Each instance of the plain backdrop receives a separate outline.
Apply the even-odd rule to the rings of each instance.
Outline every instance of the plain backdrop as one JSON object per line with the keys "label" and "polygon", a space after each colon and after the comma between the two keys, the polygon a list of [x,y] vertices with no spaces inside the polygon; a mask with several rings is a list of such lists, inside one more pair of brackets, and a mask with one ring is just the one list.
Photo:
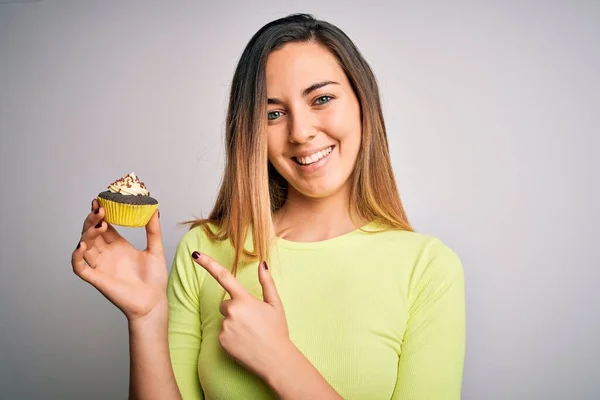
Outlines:
{"label": "plain backdrop", "polygon": [[[599,1],[345,1],[271,1],[45,0],[0,5],[0,399],[126,399],[128,382],[128,350],[126,320],[101,294],[73,274],[69,262],[92,198],[115,179],[134,170],[159,200],[168,263],[184,231],[176,223],[197,216],[206,216],[215,199],[223,167],[223,131],[229,85],[237,61],[249,38],[265,23],[293,12],[307,12],[338,25],[354,40],[374,70],[380,84],[394,168],[409,218],[419,232],[440,237],[460,255],[466,272],[467,346],[463,399],[600,399],[600,264],[598,260],[599,212],[600,9]],[[120,229],[140,249],[145,245],[144,230]]]}

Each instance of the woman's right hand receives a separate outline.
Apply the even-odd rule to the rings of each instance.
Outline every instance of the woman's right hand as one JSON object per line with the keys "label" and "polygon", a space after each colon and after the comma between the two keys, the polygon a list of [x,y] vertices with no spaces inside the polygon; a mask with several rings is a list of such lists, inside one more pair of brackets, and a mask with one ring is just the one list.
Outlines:
{"label": "woman's right hand", "polygon": [[93,286],[124,313],[130,322],[134,322],[151,314],[158,309],[165,309],[166,299],[167,270],[162,241],[160,224],[157,210],[146,226],[147,240],[147,248],[141,252],[118,233],[111,225],[103,220],[105,211],[94,198],[92,205],[92,211],[84,221],[81,240],[72,255],[72,267],[76,275]]}

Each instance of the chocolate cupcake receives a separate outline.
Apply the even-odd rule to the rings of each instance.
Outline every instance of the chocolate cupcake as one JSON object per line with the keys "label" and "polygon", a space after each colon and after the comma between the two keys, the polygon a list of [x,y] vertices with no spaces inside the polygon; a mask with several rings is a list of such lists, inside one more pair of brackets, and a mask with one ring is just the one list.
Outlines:
{"label": "chocolate cupcake", "polygon": [[146,225],[153,215],[159,204],[157,200],[151,197],[144,183],[132,172],[109,185],[107,190],[98,194],[97,198],[99,203],[105,210],[105,215],[104,220],[109,223],[116,225],[131,227],[142,227]]}

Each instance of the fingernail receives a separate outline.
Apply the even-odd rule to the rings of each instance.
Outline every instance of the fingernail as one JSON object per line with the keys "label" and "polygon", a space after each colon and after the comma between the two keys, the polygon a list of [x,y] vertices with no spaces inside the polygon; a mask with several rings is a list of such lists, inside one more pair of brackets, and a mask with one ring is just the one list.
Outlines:
{"label": "fingernail", "polygon": [[192,254],[192,256],[195,260],[196,259],[200,258],[200,253],[196,251],[195,250]]}
{"label": "fingernail", "polygon": [[99,212],[99,207],[97,208],[93,211],[94,214],[98,214]]}
{"label": "fingernail", "polygon": [[99,223],[95,225],[95,228],[100,228],[102,225],[102,221],[99,222]]}
{"label": "fingernail", "polygon": [[77,245],[76,249],[77,251],[80,247],[81,243],[80,241]]}
{"label": "fingernail", "polygon": [[160,218],[160,212],[158,209],[158,218]]}
{"label": "fingernail", "polygon": [[264,269],[267,270],[269,269],[267,264],[266,261],[263,261],[262,264],[261,264]]}

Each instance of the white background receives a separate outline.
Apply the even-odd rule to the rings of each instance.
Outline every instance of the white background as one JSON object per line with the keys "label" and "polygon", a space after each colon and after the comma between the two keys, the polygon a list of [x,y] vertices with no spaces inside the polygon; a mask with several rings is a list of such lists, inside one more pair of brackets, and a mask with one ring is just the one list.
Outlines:
{"label": "white background", "polygon": [[[600,3],[596,1],[331,1],[275,2],[108,0],[48,0],[0,5],[0,398],[5,399],[126,399],[128,381],[127,322],[119,311],[71,272],[70,257],[92,198],[114,179],[135,170],[160,202],[168,261],[184,231],[176,223],[208,213],[214,201],[223,166],[223,130],[229,85],[235,65],[248,39],[266,22],[293,12],[307,12],[338,25],[354,40],[373,68],[380,83],[394,167],[408,215],[418,231],[443,238],[462,258],[466,274],[468,334],[463,399],[600,399],[600,319],[598,241],[600,235],[598,173],[600,94]],[[139,247],[144,246],[144,230],[122,231]]]}

